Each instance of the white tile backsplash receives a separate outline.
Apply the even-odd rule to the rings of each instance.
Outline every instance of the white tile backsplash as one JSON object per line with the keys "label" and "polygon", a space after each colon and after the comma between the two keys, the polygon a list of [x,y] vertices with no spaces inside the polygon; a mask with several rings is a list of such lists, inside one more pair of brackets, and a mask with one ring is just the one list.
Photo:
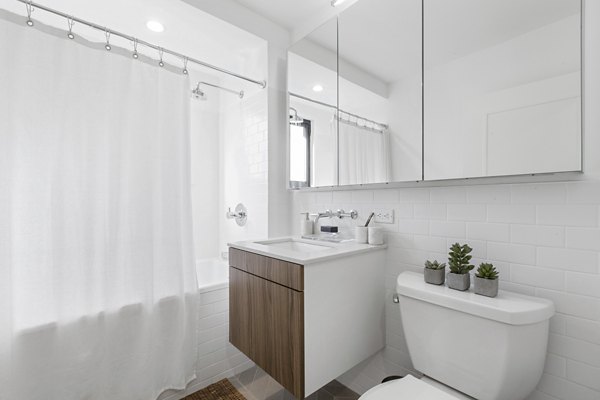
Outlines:
{"label": "white tile backsplash", "polygon": [[538,265],[553,268],[557,268],[565,270],[593,273],[597,273],[598,256],[596,252],[581,250],[576,250],[554,247],[538,247],[537,250]]}
{"label": "white tile backsplash", "polygon": [[576,226],[587,227],[595,227],[598,223],[597,217],[598,211],[598,207],[594,205],[542,205],[537,207],[537,223],[544,225]]}
{"label": "white tile backsplash", "polygon": [[[456,241],[470,244],[474,249],[474,263],[489,260],[501,271],[501,289],[552,299],[558,312],[551,320],[551,339],[545,371],[537,390],[528,400],[563,400],[586,399],[600,400],[600,391],[596,385],[600,377],[595,375],[600,367],[600,231],[598,211],[600,207],[600,182],[584,182],[525,184],[508,184],[423,188],[407,188],[355,191],[342,191],[309,193],[301,192],[294,193],[295,207],[314,212],[325,206],[335,208],[342,206],[331,200],[342,199],[344,208],[357,208],[361,213],[359,221],[364,222],[364,215],[375,209],[392,208],[396,210],[397,223],[386,226],[388,249],[386,272],[387,296],[393,295],[397,273],[405,270],[420,271],[426,259],[447,260],[448,245]],[[387,375],[406,373],[412,367],[403,337],[399,315],[394,306],[387,306],[387,348],[375,357],[343,375],[339,380],[361,394]],[[351,229],[354,223],[345,223],[344,229]]]}
{"label": "white tile backsplash", "polygon": [[493,242],[487,242],[487,255],[490,261],[503,261],[522,264],[535,264],[536,255],[535,252],[535,247],[528,245],[511,244],[507,243]]}
{"label": "white tile backsplash", "polygon": [[567,377],[574,382],[581,384],[595,390],[600,391],[600,368],[595,367],[591,367],[590,365],[571,360],[567,360]]}
{"label": "white tile backsplash", "polygon": [[447,219],[451,221],[486,221],[486,206],[477,204],[447,204]]}
{"label": "white tile backsplash", "polygon": [[532,225],[512,225],[511,227],[511,232],[510,236],[511,242],[515,243],[528,244],[540,246],[554,246],[563,247],[565,242],[565,228],[563,227]]}
{"label": "white tile backsplash", "polygon": [[451,237],[464,238],[466,237],[466,222],[453,222],[432,220],[430,222],[430,234],[433,236]]}
{"label": "white tile backsplash", "polygon": [[600,229],[596,228],[566,228],[566,247],[576,249],[591,250],[596,251],[600,251]]}
{"label": "white tile backsplash", "polygon": [[531,205],[497,205],[493,204],[487,206],[488,216],[487,220],[490,222],[508,223],[521,224],[535,224],[536,221],[535,206]]}
{"label": "white tile backsplash", "polygon": [[510,224],[470,222],[467,225],[467,239],[472,239],[489,240],[497,242],[510,242]]}
{"label": "white tile backsplash", "polygon": [[600,322],[593,321],[574,317],[567,317],[565,323],[565,334],[571,337],[597,344],[600,344]]}

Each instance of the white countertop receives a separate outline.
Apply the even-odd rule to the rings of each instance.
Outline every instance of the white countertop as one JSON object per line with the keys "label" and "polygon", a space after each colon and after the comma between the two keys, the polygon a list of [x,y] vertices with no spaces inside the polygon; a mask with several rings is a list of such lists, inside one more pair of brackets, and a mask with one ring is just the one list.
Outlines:
{"label": "white countertop", "polygon": [[[340,243],[334,243],[303,239],[299,237],[286,237],[264,240],[243,241],[232,243],[227,243],[229,247],[287,261],[293,263],[304,265],[312,264],[337,258],[345,257],[361,253],[383,250],[388,246],[384,245],[377,245],[359,244],[352,241]],[[310,245],[305,247],[314,247],[312,246],[324,247],[321,249],[297,250],[277,245],[289,241]]]}

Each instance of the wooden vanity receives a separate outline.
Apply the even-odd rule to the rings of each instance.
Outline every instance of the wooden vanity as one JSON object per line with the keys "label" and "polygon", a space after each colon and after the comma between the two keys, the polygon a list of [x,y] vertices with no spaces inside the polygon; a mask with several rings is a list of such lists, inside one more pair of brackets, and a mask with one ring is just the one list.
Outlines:
{"label": "wooden vanity", "polygon": [[298,398],[304,398],[304,313],[303,266],[231,248],[229,252],[230,266],[230,323],[229,334],[230,342],[250,358],[258,365]]}
{"label": "wooden vanity", "polygon": [[320,260],[301,260],[305,265],[278,258],[276,254],[259,254],[234,244],[229,249],[230,280],[229,287],[229,341],[251,359],[297,398],[302,399],[381,349],[384,344],[384,280],[383,273],[384,251],[372,251]]}

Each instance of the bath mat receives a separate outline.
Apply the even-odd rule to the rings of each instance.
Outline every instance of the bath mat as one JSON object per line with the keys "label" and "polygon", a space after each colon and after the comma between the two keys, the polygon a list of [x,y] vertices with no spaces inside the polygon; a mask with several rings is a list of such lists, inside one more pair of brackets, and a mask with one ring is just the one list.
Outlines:
{"label": "bath mat", "polygon": [[228,379],[222,379],[222,380],[210,385],[209,386],[186,397],[182,400],[246,400],[246,398],[232,385]]}

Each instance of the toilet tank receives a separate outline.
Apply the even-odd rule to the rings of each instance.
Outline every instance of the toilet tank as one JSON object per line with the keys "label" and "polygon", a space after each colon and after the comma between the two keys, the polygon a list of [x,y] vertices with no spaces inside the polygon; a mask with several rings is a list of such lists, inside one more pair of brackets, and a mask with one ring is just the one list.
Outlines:
{"label": "toilet tank", "polygon": [[481,400],[521,400],[526,398],[535,388],[543,373],[548,339],[549,320],[555,312],[552,301],[500,290],[496,299],[425,283],[422,274],[404,271],[397,277],[397,288],[403,328],[410,356],[416,370],[459,391]]}

